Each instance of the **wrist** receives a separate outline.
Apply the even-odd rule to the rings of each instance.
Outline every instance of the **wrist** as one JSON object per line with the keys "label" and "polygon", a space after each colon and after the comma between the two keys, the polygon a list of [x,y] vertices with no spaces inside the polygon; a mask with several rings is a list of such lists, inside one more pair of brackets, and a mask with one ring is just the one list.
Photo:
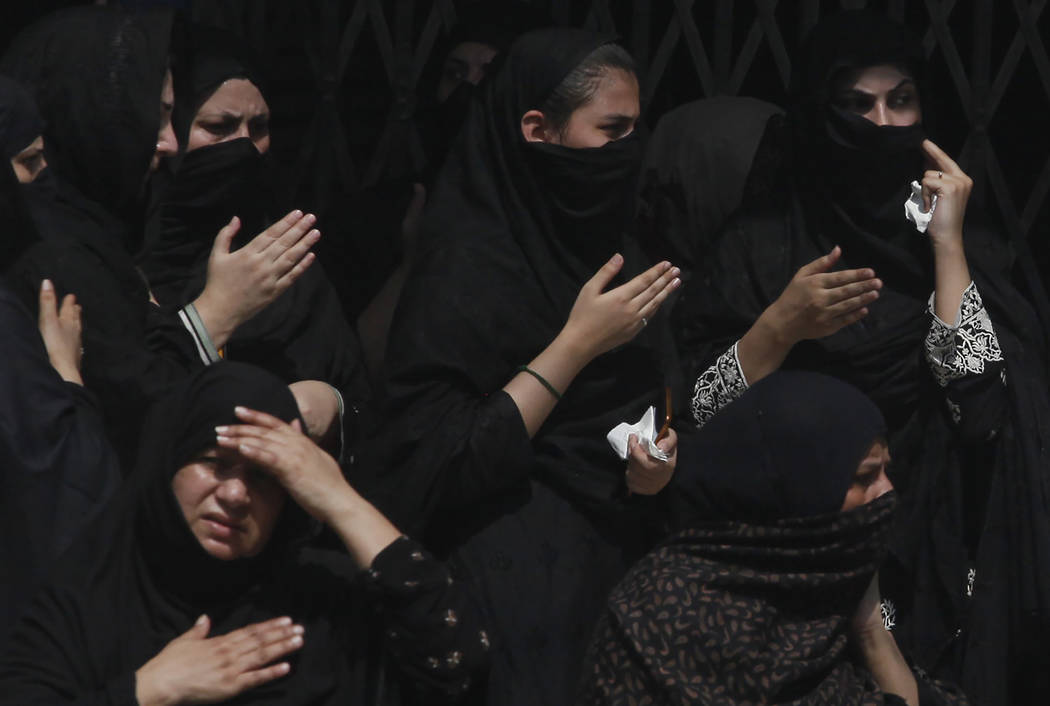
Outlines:
{"label": "wrist", "polygon": [[597,353],[590,343],[581,336],[577,336],[573,330],[567,325],[556,337],[548,347],[548,351],[557,355],[558,359],[566,362],[573,370],[573,377],[595,357]]}
{"label": "wrist", "polygon": [[222,307],[213,302],[207,287],[192,304],[196,310],[208,334],[216,348],[222,348],[229,339],[239,322],[235,321]]}
{"label": "wrist", "polygon": [[135,672],[135,695],[138,706],[177,706],[179,700],[172,695],[166,693],[154,683],[148,663]]}
{"label": "wrist", "polygon": [[775,303],[762,312],[756,321],[751,330],[760,345],[765,349],[773,352],[786,354],[799,340],[790,333],[788,327],[784,326],[775,308]]}

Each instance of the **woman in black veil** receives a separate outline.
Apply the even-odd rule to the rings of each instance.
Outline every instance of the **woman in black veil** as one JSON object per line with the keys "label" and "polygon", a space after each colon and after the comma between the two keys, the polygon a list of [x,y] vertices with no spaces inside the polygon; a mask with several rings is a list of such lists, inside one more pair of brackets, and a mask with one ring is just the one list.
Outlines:
{"label": "woman in black veil", "polygon": [[[920,667],[958,682],[977,703],[1045,701],[1045,651],[1039,645],[1050,618],[1050,526],[1045,451],[1050,415],[1047,399],[1045,321],[1013,284],[1018,255],[1007,239],[965,209],[972,180],[942,150],[924,137],[924,56],[918,40],[905,29],[874,12],[860,10],[832,17],[816,28],[799,56],[787,119],[771,119],[756,158],[745,200],[753,208],[728,226],[716,244],[702,280],[676,313],[681,350],[695,384],[692,410],[701,425],[753,383],[776,368],[818,370],[849,381],[871,396],[886,417],[894,460],[893,480],[903,500],[890,559],[880,578],[898,642]],[[911,180],[921,181],[921,212],[939,199],[925,236],[903,217]]]}
{"label": "woman in black veil", "polygon": [[387,360],[388,423],[378,501],[412,526],[426,527],[428,541],[445,550],[458,547],[461,563],[483,589],[496,627],[496,659],[489,685],[490,704],[561,704],[569,702],[600,597],[648,543],[645,509],[673,471],[674,436],[659,442],[672,458],[658,462],[634,444],[627,469],[605,441],[606,433],[620,422],[635,422],[651,404],[662,409],[663,354],[672,348],[657,314],[660,303],[678,284],[677,269],[665,262],[645,271],[636,244],[626,234],[642,148],[634,127],[639,111],[637,83],[631,58],[608,37],[561,27],[520,36],[480,92],[435,189],[422,225],[421,244],[394,321]]}
{"label": "woman in black veil", "polygon": [[[149,226],[149,240],[139,262],[159,303],[166,307],[181,308],[198,297],[204,288],[214,235],[236,216],[241,227],[231,246],[238,250],[273,223],[280,203],[276,169],[270,157],[270,109],[265,97],[266,85],[251,50],[232,32],[193,24],[183,31],[174,62],[175,104],[172,121],[181,150],[165,176]],[[294,384],[298,399],[308,396],[317,410],[337,404],[343,413],[343,440],[349,452],[369,411],[371,395],[357,339],[323,268],[312,268],[268,306],[238,327],[222,349],[224,358],[258,365]],[[338,424],[327,424],[332,415],[305,415],[314,433],[338,438]],[[330,384],[339,394],[317,386],[314,380]]]}

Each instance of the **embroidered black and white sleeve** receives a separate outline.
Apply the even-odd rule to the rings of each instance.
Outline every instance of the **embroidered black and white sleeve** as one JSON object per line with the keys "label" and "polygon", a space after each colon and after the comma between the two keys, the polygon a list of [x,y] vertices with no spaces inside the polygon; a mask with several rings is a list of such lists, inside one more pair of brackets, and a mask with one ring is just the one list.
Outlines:
{"label": "embroidered black and white sleeve", "polygon": [[718,358],[713,365],[697,378],[691,405],[694,419],[698,427],[702,426],[722,408],[740,396],[749,386],[739,361],[737,350],[738,342],[734,344]]}
{"label": "embroidered black and white sleeve", "polygon": [[1006,374],[1004,357],[991,320],[975,284],[971,282],[964,293],[953,324],[946,323],[934,314],[934,295],[930,296],[929,309],[932,317],[931,326],[924,343],[925,355],[930,370],[936,382],[945,392],[945,405],[953,424],[975,438],[989,439],[997,433],[1005,403]]}
{"label": "embroidered black and white sleeve", "polygon": [[971,375],[978,375],[984,373],[988,364],[1003,361],[1002,352],[991,321],[975,285],[972,281],[964,292],[954,325],[947,324],[933,313],[935,295],[931,295],[929,307],[933,320],[925,341],[926,358],[935,379],[941,387],[947,387],[950,382]]}

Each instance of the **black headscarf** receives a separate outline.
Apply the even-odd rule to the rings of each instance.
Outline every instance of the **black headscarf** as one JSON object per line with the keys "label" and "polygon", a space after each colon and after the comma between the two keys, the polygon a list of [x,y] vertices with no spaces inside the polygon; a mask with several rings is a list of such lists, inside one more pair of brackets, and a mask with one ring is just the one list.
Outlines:
{"label": "black headscarf", "polygon": [[45,123],[45,155],[54,176],[75,187],[83,196],[121,218],[141,216],[149,165],[154,153],[159,123],[159,99],[168,63],[167,58],[171,32],[171,14],[159,12],[134,16],[103,7],[78,7],[50,15],[22,33],[11,46],[3,62],[4,72],[31,89]]}
{"label": "black headscarf", "polygon": [[[771,118],[756,158],[745,197],[754,209],[732,220],[717,242],[699,288],[677,312],[682,351],[692,358],[692,380],[743,334],[778,296],[800,267],[841,245],[840,269],[870,267],[885,284],[866,318],[827,337],[795,344],[781,368],[821,371],[854,384],[873,399],[886,418],[895,461],[893,479],[902,500],[889,568],[880,574],[884,590],[898,607],[897,637],[903,648],[924,668],[960,681],[975,700],[996,704],[1019,698],[1032,683],[1020,674],[1044,673],[1037,634],[1050,616],[1050,478],[1045,452],[1050,434],[1050,411],[1046,391],[1047,349],[1045,328],[1038,315],[1046,306],[1028,301],[1014,284],[1018,253],[1006,238],[985,224],[971,203],[963,233],[969,269],[994,327],[1005,360],[953,392],[978,401],[969,412],[971,426],[952,425],[943,391],[930,374],[922,349],[931,322],[927,303],[935,281],[930,243],[902,215],[908,181],[922,177],[922,163],[906,129],[865,125],[828,104],[833,83],[842,71],[883,63],[903,67],[922,82],[919,41],[888,19],[866,10],[835,15],[820,24],[798,60],[799,74],[787,120]],[[968,570],[978,578],[970,596],[966,593]],[[878,164],[890,153],[899,155],[900,163]],[[851,182],[866,185],[860,191],[843,186]],[[1005,367],[1006,389],[997,379]]]}
{"label": "black headscarf", "polygon": [[883,704],[883,698],[869,676],[852,664],[847,651],[847,628],[859,601],[887,550],[895,501],[893,493],[849,511],[840,511],[853,476],[871,444],[885,432],[882,416],[872,402],[849,384],[814,373],[773,373],[717,414],[694,438],[683,437],[673,484],[683,496],[682,530],[640,561],[612,592],[592,645],[582,681],[580,704],[655,703],[681,705],[699,703]]}
{"label": "black headscarf", "polygon": [[250,366],[221,361],[196,375],[150,414],[138,467],[112,505],[102,512],[66,555],[50,584],[31,604],[0,659],[0,671],[5,703],[31,703],[43,688],[87,699],[103,693],[110,703],[134,703],[135,671],[206,612],[210,616],[212,637],[263,620],[290,614],[307,628],[304,649],[291,656],[292,674],[245,693],[237,703],[363,703],[364,675],[353,673],[369,655],[362,622],[353,622],[362,604],[345,577],[356,573],[348,556],[333,564],[342,577],[301,562],[302,541],[308,537],[306,514],[287,498],[273,535],[261,554],[249,559],[219,560],[206,553],[186,523],[172,489],[172,480],[179,467],[213,444],[216,424],[238,423],[233,406],[245,405],[289,421],[300,418],[294,398],[281,380]]}
{"label": "black headscarf", "polygon": [[679,521],[684,527],[710,521],[766,523],[772,521],[834,513],[841,507],[855,471],[876,439],[885,438],[886,426],[880,411],[869,398],[852,386],[830,377],[808,372],[777,372],[760,381],[713,417],[696,436],[683,435],[679,451],[679,465],[672,481],[676,494],[688,509]]}
{"label": "black headscarf", "polygon": [[[409,276],[392,329],[387,359],[391,424],[392,477],[411,479],[411,494],[398,482],[398,501],[414,521],[424,521],[431,509],[449,503],[471,504],[476,496],[495,493],[472,478],[470,490],[442,492],[448,476],[463,473],[463,457],[486,452],[468,437],[494,425],[487,417],[495,406],[506,412],[514,405],[501,390],[518,366],[528,362],[552,341],[564,324],[581,286],[617,251],[626,254],[625,273],[636,274],[643,266],[633,240],[625,237],[626,219],[610,222],[624,207],[631,208],[634,179],[641,159],[635,137],[624,138],[592,150],[525,142],[519,122],[526,111],[541,108],[547,97],[582,60],[611,38],[576,29],[558,28],[527,33],[516,41],[498,70],[485,84],[433,193],[420,232],[423,249]],[[501,431],[491,442],[501,444],[502,488],[520,483],[521,474],[509,471],[537,464],[535,475],[584,505],[609,507],[623,487],[621,463],[608,449],[604,433],[621,421],[637,419],[658,394],[662,381],[655,345],[658,327],[650,323],[648,331],[631,343],[596,359],[577,377],[531,445],[539,451],[533,459],[516,412],[494,426]]]}
{"label": "black headscarf", "polygon": [[20,84],[8,78],[0,76],[0,151],[7,159],[11,159],[27,147],[43,133],[43,122],[32,98]]}
{"label": "black headscarf", "polygon": [[640,238],[646,251],[656,258],[671,260],[688,275],[702,267],[711,243],[730,217],[742,204],[744,187],[755,153],[769,117],[781,110],[775,105],[751,97],[719,96],[687,103],[669,112],[661,118],[648,143],[641,184]]}
{"label": "black headscarf", "polygon": [[251,49],[241,38],[229,31],[203,25],[190,25],[181,37],[174,68],[176,104],[173,119],[177,137],[181,146],[185,147],[191,124],[199,109],[224,82],[233,79],[247,79],[266,97],[267,89],[264,76],[258,68],[258,61]]}

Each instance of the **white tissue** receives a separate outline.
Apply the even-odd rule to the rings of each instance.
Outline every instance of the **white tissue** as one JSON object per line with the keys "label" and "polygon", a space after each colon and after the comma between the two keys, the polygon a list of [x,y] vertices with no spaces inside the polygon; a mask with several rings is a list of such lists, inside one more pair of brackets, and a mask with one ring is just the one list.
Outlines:
{"label": "white tissue", "polygon": [[922,187],[918,181],[911,182],[911,194],[904,206],[906,218],[915,224],[916,229],[921,233],[925,233],[929,224],[933,217],[937,202],[938,197],[936,193],[932,195],[930,210],[927,212],[923,211]]}
{"label": "white tissue", "polygon": [[646,449],[649,456],[658,460],[665,462],[669,460],[669,456],[655,444],[656,429],[655,424],[655,410],[651,405],[636,424],[620,423],[607,434],[607,439],[613,449],[621,458],[626,460],[628,456],[628,442],[630,434],[636,434],[639,443]]}

